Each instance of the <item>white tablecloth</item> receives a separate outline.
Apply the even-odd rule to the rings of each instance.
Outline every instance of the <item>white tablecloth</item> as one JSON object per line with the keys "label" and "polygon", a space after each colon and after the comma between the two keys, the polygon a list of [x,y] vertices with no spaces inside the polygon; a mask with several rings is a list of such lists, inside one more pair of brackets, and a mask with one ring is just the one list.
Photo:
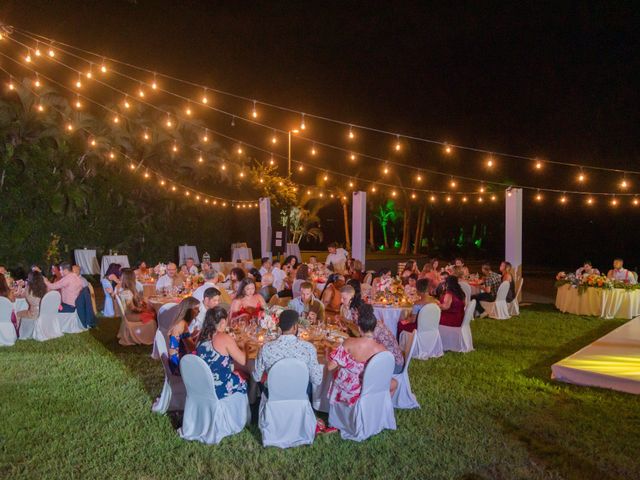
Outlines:
{"label": "white tablecloth", "polygon": [[104,255],[101,260],[101,268],[100,272],[101,278],[104,277],[106,271],[111,263],[115,263],[120,264],[122,268],[130,268],[129,260],[127,255]]}
{"label": "white tablecloth", "polygon": [[195,246],[185,245],[179,247],[179,265],[185,264],[187,258],[193,258],[196,265],[200,265],[200,261],[199,259],[197,250]]}
{"label": "white tablecloth", "polygon": [[410,308],[396,307],[390,307],[374,306],[374,312],[378,320],[382,320],[396,338],[397,336],[397,326],[399,321],[404,318],[410,310]]}
{"label": "white tablecloth", "polygon": [[300,249],[298,244],[294,243],[288,243],[287,245],[286,252],[286,256],[295,255],[299,262],[302,262],[302,259]]}
{"label": "white tablecloth", "polygon": [[640,290],[610,289],[606,289],[590,287],[581,293],[577,289],[567,285],[563,285],[557,289],[556,306],[561,312],[583,315],[600,316],[607,319],[618,318],[632,319],[640,314]]}
{"label": "white tablecloth", "polygon": [[96,250],[92,249],[76,249],[74,251],[75,263],[80,266],[81,274],[86,275],[92,275],[100,273],[100,267],[97,260],[96,254]]}
{"label": "white tablecloth", "polygon": [[[233,267],[234,268],[238,266],[237,262],[212,262],[211,265],[216,272],[222,273],[227,276]],[[254,265],[252,261],[246,261],[242,262],[241,266],[248,271],[252,268],[254,268]]]}
{"label": "white tablecloth", "polygon": [[236,262],[238,260],[253,260],[252,249],[245,247],[237,247],[232,250],[232,262]]}

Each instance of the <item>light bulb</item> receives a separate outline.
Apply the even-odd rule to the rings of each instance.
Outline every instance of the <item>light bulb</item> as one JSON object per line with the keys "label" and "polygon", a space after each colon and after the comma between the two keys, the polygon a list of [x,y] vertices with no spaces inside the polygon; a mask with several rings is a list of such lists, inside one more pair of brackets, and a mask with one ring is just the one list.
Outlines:
{"label": "light bulb", "polygon": [[635,198],[632,200],[632,204],[635,206],[639,205],[640,202],[639,201],[637,198]]}
{"label": "light bulb", "polygon": [[490,196],[491,201],[496,201],[497,197],[495,195],[491,195],[491,198]]}
{"label": "light bulb", "polygon": [[349,129],[349,131],[348,135],[349,139],[353,139],[355,138],[355,134],[354,134],[352,126],[350,126]]}
{"label": "light bulb", "polygon": [[80,109],[82,105],[79,99],[75,101],[75,107],[78,109]]}
{"label": "light bulb", "polygon": [[376,188],[377,187],[373,186],[371,187],[371,191],[375,193],[376,192]]}
{"label": "light bulb", "polygon": [[125,98],[124,102],[123,106],[124,104],[125,109],[129,109],[130,108],[130,104],[126,98]]}
{"label": "light bulb", "polygon": [[241,171],[239,175],[242,179],[244,176],[244,171]]}
{"label": "light bulb", "polygon": [[49,49],[48,52],[49,57],[53,58],[54,56],[55,58],[55,51],[53,49]]}
{"label": "light bulb", "polygon": [[304,169],[303,165],[299,165],[298,170],[300,172],[302,172]]}
{"label": "light bulb", "polygon": [[138,95],[140,98],[144,98],[145,97],[145,93],[142,87],[141,86],[138,90]]}
{"label": "light bulb", "polygon": [[160,183],[160,185],[164,186],[166,183],[166,181],[165,180],[161,180]]}
{"label": "light bulb", "polygon": [[307,190],[306,193],[307,195],[311,195],[311,191],[309,190]]}
{"label": "light bulb", "polygon": [[41,86],[41,83],[38,77],[36,77],[36,80],[34,81],[34,85],[37,89],[38,88]]}
{"label": "light bulb", "polygon": [[116,158],[115,157],[115,153],[114,152],[110,152],[109,154],[109,158],[112,159]]}
{"label": "light bulb", "polygon": [[92,146],[96,146],[96,141],[95,139],[91,139],[90,144]]}
{"label": "light bulb", "polygon": [[353,153],[350,154],[350,158],[352,161],[356,160],[356,155]]}
{"label": "light bulb", "polygon": [[72,131],[73,129],[73,125],[70,123],[68,123],[66,127],[68,131]]}
{"label": "light bulb", "polygon": [[173,148],[172,147],[173,152],[177,152],[178,151],[178,147],[176,143],[174,143]]}
{"label": "light bulb", "polygon": [[76,88],[80,88],[82,87],[82,83],[80,77],[78,77],[77,81],[75,83]]}
{"label": "light bulb", "polygon": [[157,88],[157,83],[155,77],[151,84],[151,88],[154,90],[158,89]]}
{"label": "light bulb", "polygon": [[168,127],[172,127],[173,125],[172,121],[169,117],[166,121],[166,126]]}
{"label": "light bulb", "polygon": [[445,144],[444,148],[444,152],[447,154],[451,154],[452,152],[452,147],[449,145]]}
{"label": "light bulb", "polygon": [[201,99],[201,102],[204,104],[208,104],[207,90],[205,88],[203,95]]}
{"label": "light bulb", "polygon": [[578,181],[582,183],[583,182],[586,180],[586,176],[582,173],[579,173],[578,178],[577,176]]}
{"label": "light bulb", "polygon": [[389,173],[389,171],[388,167],[385,167],[383,170],[383,172],[385,175]]}
{"label": "light bulb", "polygon": [[149,140],[149,134],[145,131],[143,135],[144,140]]}
{"label": "light bulb", "polygon": [[38,48],[36,48],[34,52],[35,54],[35,56],[40,57],[41,55],[41,50]]}
{"label": "light bulb", "polygon": [[207,143],[209,139],[208,134],[206,131],[202,138],[202,141],[205,143]]}
{"label": "light bulb", "polygon": [[243,151],[242,147],[238,147],[237,152],[238,154],[242,154],[243,152]]}
{"label": "light bulb", "polygon": [[542,195],[539,193],[537,193],[535,197],[536,202],[537,201],[541,201],[542,199]]}
{"label": "light bulb", "polygon": [[462,202],[465,203],[466,203],[468,199],[467,198],[465,195],[463,198],[462,196]]}
{"label": "light bulb", "polygon": [[15,89],[15,85],[14,85],[13,81],[10,81],[8,85],[9,90],[13,90]]}
{"label": "light bulb", "polygon": [[135,166],[132,162],[129,166],[130,169],[133,170],[135,169]]}
{"label": "light bulb", "polygon": [[27,53],[26,57],[25,55],[25,61],[28,63],[30,63],[32,60],[31,54],[30,53]]}
{"label": "light bulb", "polygon": [[271,157],[269,163],[271,166],[275,165],[275,161],[273,157]]}
{"label": "light bulb", "polygon": [[301,130],[305,130],[306,128],[305,119],[305,115],[303,112],[301,115],[301,119],[300,128]]}
{"label": "light bulb", "polygon": [[542,162],[538,161],[536,161],[535,166],[536,169],[538,170],[542,169]]}
{"label": "light bulb", "polygon": [[430,200],[431,202],[435,202],[436,201],[436,197],[432,195],[431,197],[430,195]]}
{"label": "light bulb", "polygon": [[613,206],[617,206],[618,204],[618,200],[615,198],[614,197],[611,201],[611,205]]}
{"label": "light bulb", "polygon": [[486,163],[487,165],[487,167],[492,168],[494,166],[494,162],[493,159],[489,158]]}
{"label": "light bulb", "polygon": [[450,187],[452,188],[456,188],[457,184],[457,182],[456,181],[452,179],[450,182]]}
{"label": "light bulb", "polygon": [[448,196],[445,198],[446,202],[451,202],[452,198],[449,196]]}
{"label": "light bulb", "polygon": [[89,71],[88,70],[86,74],[85,74],[88,79],[91,79],[92,77],[92,72],[90,68]]}
{"label": "light bulb", "polygon": [[626,179],[623,179],[620,184],[620,186],[623,190],[624,189],[628,188],[629,184]]}
{"label": "light bulb", "polygon": [[256,108],[256,102],[254,99],[253,106],[251,114],[254,119],[258,117],[258,114]]}
{"label": "light bulb", "polygon": [[314,145],[311,150],[311,155],[315,156],[317,153],[317,151]]}
{"label": "light bulb", "polygon": [[119,122],[119,118],[117,115],[113,117],[113,122],[116,124],[120,123]]}
{"label": "light bulb", "polygon": [[485,187],[483,186],[481,186],[479,190],[481,192],[479,193],[484,193],[485,191]]}
{"label": "light bulb", "polygon": [[190,196],[190,192],[188,191],[186,191],[185,194],[186,196]]}
{"label": "light bulb", "polygon": [[352,188],[354,187],[354,183],[353,182],[349,182],[349,187]]}
{"label": "light bulb", "polygon": [[416,194],[414,193],[412,193],[411,196],[412,199],[415,199],[416,198]]}
{"label": "light bulb", "polygon": [[478,197],[478,203],[483,203],[483,197],[479,196],[481,197]]}
{"label": "light bulb", "polygon": [[397,140],[395,145],[395,149],[396,151],[400,151],[401,147],[400,141],[400,137],[398,136],[397,135]]}
{"label": "light bulb", "polygon": [[144,178],[147,179],[149,178],[149,173],[147,172],[144,173]]}
{"label": "light bulb", "polygon": [[275,131],[271,138],[271,143],[275,145],[277,142],[277,137],[275,133]]}
{"label": "light bulb", "polygon": [[416,177],[416,181],[421,182],[423,178],[422,177],[419,173]]}
{"label": "light bulb", "polygon": [[100,68],[100,70],[103,74],[107,72],[107,68],[105,64],[102,64]]}
{"label": "light bulb", "polygon": [[593,198],[589,197],[586,202],[588,205],[592,205],[593,203]]}
{"label": "light bulb", "polygon": [[190,107],[191,106],[187,106],[185,110],[186,115],[190,116],[192,115],[192,111]]}
{"label": "light bulb", "polygon": [[226,165],[223,163],[221,166],[221,168],[223,171],[226,170]]}
{"label": "light bulb", "polygon": [[44,106],[42,104],[38,104],[37,108],[39,112],[43,112],[44,110]]}
{"label": "light bulb", "polygon": [[171,189],[172,191],[176,191],[176,187],[174,186],[172,186]]}
{"label": "light bulb", "polygon": [[562,196],[560,199],[560,202],[564,204],[565,202],[566,204],[567,200],[566,196]]}
{"label": "light bulb", "polygon": [[198,160],[199,163],[203,163],[204,161],[204,159],[202,155],[199,155]]}

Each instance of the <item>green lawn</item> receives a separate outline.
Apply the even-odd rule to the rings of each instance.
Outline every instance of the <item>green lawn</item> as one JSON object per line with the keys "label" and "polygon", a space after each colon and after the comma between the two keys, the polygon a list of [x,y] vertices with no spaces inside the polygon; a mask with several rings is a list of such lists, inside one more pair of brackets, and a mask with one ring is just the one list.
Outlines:
{"label": "green lawn", "polygon": [[174,432],[176,418],[151,414],[150,404],[161,389],[162,373],[159,364],[148,358],[149,348],[121,348],[115,339],[117,319],[103,319],[99,329],[42,343],[24,341],[11,348],[0,348],[0,477],[13,479],[60,478],[122,478],[149,479],[172,478],[457,478],[473,479],[514,478],[556,478],[587,479],[640,478],[640,397],[610,391],[571,386],[550,381],[550,365],[623,323],[556,313],[548,307],[524,308],[520,318],[507,321],[477,320],[472,324],[476,351],[466,355],[450,353],[439,359],[411,362],[411,382],[423,409],[415,411],[396,411],[398,431],[388,431],[360,444],[341,440],[338,434],[318,438],[313,446],[284,451],[261,447],[259,432],[255,424],[238,435],[226,439],[217,447],[182,441]]}

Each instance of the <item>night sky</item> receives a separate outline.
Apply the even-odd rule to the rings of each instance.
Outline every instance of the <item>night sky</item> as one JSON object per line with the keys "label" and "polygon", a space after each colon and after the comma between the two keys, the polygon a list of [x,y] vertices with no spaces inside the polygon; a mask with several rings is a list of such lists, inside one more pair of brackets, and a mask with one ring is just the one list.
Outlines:
{"label": "night sky", "polygon": [[[473,2],[453,6],[403,2],[303,2],[107,1],[69,1],[59,2],[22,0],[2,2],[0,17],[5,22],[143,66],[228,91],[328,117],[394,131],[488,149],[576,163],[640,170],[640,121],[639,8],[632,2],[577,2],[571,6],[543,2],[492,4]],[[580,207],[534,209],[525,204],[526,260],[537,263],[578,262],[587,255],[604,262],[618,254],[640,265],[640,257],[629,235],[640,214],[625,207],[612,215],[605,205],[592,212]],[[531,166],[515,160],[504,160],[497,181],[515,177],[518,181],[571,188],[575,171],[556,167],[532,181],[522,172]],[[427,151],[417,147],[402,160],[422,166],[436,166],[460,174],[477,170],[478,157],[462,156],[447,165]],[[602,191],[614,191],[617,177],[598,176],[591,185]],[[634,189],[640,192],[640,177],[633,177]],[[553,253],[540,254],[540,248],[553,249]],[[377,154],[382,145],[372,138]]]}

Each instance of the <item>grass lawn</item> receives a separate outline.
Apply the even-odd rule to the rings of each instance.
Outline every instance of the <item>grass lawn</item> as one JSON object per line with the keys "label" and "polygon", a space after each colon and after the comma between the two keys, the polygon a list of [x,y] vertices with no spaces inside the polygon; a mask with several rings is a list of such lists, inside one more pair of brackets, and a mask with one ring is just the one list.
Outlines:
{"label": "grass lawn", "polygon": [[0,478],[22,479],[113,478],[157,479],[164,478],[403,478],[527,479],[544,478],[592,479],[640,478],[640,397],[611,391],[571,386],[550,381],[550,365],[623,323],[561,314],[542,306],[523,309],[520,318],[507,321],[477,320],[472,324],[476,351],[466,355],[450,353],[439,359],[412,362],[409,375],[422,408],[416,411],[395,411],[399,430],[385,432],[361,444],[341,440],[338,434],[318,438],[313,446],[286,450],[262,447],[256,424],[212,447],[180,440],[174,430],[176,418],[151,414],[150,407],[162,384],[161,366],[148,357],[150,348],[121,348],[114,339],[119,320],[103,319],[97,330],[41,343],[20,340],[15,347],[0,349]]}

